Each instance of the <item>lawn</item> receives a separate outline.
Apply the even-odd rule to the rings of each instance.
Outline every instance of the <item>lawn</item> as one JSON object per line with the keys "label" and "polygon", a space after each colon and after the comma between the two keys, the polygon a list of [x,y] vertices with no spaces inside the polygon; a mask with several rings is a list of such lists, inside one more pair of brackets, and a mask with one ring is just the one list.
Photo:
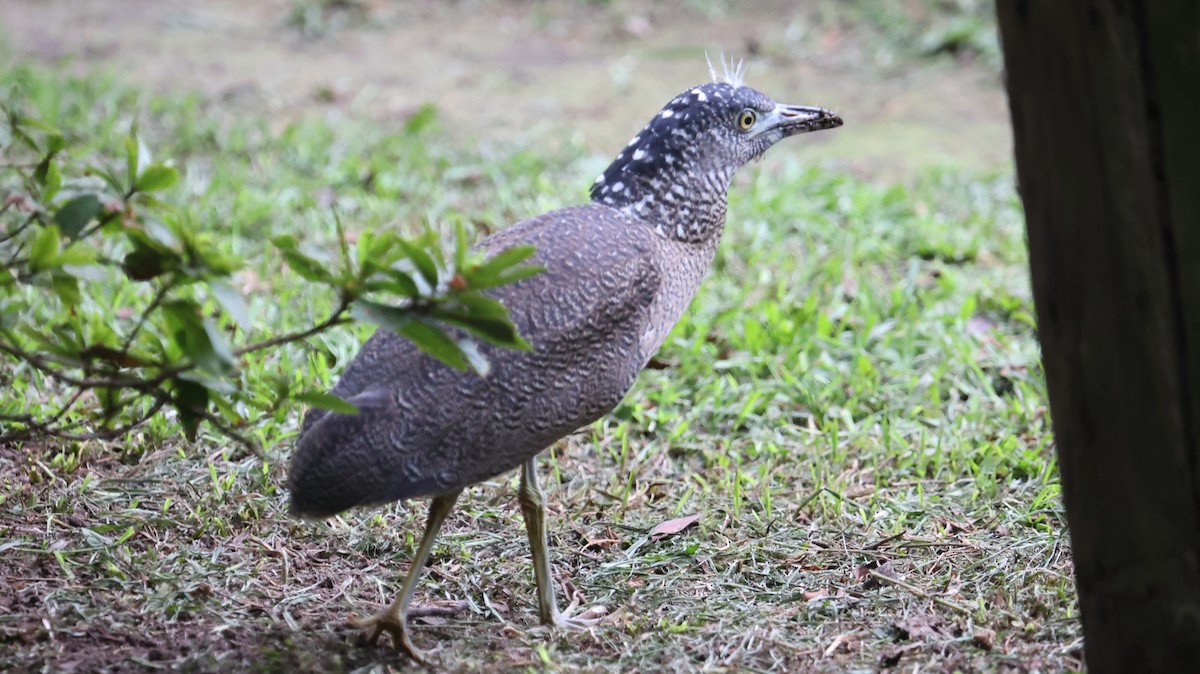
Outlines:
{"label": "lawn", "polygon": [[[1010,169],[927,168],[893,181],[790,155],[801,136],[735,177],[725,238],[710,277],[652,365],[616,411],[544,455],[554,571],[586,604],[607,606],[610,617],[585,633],[552,632],[537,626],[533,576],[512,474],[468,490],[444,528],[415,601],[446,609],[415,620],[415,639],[445,670],[645,672],[658,671],[1055,671],[1081,668],[1081,633],[1028,281],[1023,223]],[[184,441],[178,419],[164,413],[117,441],[33,442],[0,446],[0,659],[18,671],[406,671],[419,669],[386,646],[366,647],[344,620],[386,604],[400,585],[424,521],[424,503],[401,503],[307,524],[286,515],[285,469],[302,409],[291,404],[241,430],[264,448],[255,455],[208,425],[194,442]],[[529,139],[490,144],[464,143],[431,107],[389,124],[347,116],[304,115],[284,125],[264,114],[228,114],[220,101],[200,96],[147,94],[110,76],[71,77],[60,70],[6,64],[0,87],[20,89],[26,107],[66,132],[79,162],[100,165],[117,156],[137,110],[141,135],[157,161],[171,160],[184,179],[162,197],[185,213],[190,225],[244,265],[235,285],[249,307],[250,330],[226,326],[239,344],[306,328],[332,311],[336,297],[298,279],[269,241],[288,233],[315,250],[337,247],[335,207],[351,236],[387,228],[411,235],[427,225],[448,234],[460,222],[476,237],[531,215],[580,201],[608,159],[565,138],[548,150]],[[276,377],[313,389],[329,387],[370,329],[356,325],[248,358],[241,364],[244,385]],[[10,360],[0,360],[5,411],[49,409],[66,394]],[[142,299],[126,287],[85,307],[98,319],[125,320]],[[674,533],[650,535],[655,526],[688,515],[696,522]]]}

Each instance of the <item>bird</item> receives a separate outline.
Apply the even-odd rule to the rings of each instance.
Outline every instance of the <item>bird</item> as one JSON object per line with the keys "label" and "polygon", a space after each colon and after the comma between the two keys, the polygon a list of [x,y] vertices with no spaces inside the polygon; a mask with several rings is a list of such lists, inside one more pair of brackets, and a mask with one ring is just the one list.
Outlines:
{"label": "bird", "polygon": [[353,508],[419,498],[430,498],[425,530],[398,595],[389,606],[370,617],[350,620],[373,645],[387,631],[395,647],[421,663],[426,656],[413,645],[406,618],[416,585],[442,525],[464,488],[519,468],[518,497],[532,554],[540,623],[565,628],[585,628],[599,619],[558,609],[549,558],[544,493],[537,479],[536,458],[543,450],[615,409],[682,315],[712,263],[726,221],[727,195],[734,173],[786,137],[842,126],[842,117],[823,107],[783,104],[743,83],[743,67],[727,65],[721,78],[709,62],[713,81],[690,87],[671,99],[629,142],[590,187],[590,203],[562,208],[517,223],[479,240],[475,248],[490,256],[520,244],[537,249],[531,260],[545,271],[486,292],[505,305],[530,350],[478,347],[491,365],[486,376],[450,368],[390,331],[378,330],[367,339],[331,392],[359,409],[356,416],[313,408],[304,415],[288,473],[291,513],[307,519],[323,519]]}

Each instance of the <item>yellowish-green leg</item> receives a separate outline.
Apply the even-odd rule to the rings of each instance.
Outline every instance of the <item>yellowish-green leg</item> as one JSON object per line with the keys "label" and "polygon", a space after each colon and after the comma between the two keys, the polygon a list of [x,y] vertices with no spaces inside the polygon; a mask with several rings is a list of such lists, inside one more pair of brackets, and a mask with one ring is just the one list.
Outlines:
{"label": "yellowish-green leg", "polygon": [[388,608],[369,618],[352,618],[349,623],[356,628],[373,628],[367,640],[372,645],[376,643],[382,632],[386,631],[390,634],[397,649],[402,649],[415,660],[423,664],[425,660],[422,653],[412,645],[407,626],[407,614],[414,591],[441,527],[462,491],[459,490],[435,497],[431,501],[425,531],[399,594]]}
{"label": "yellowish-green leg", "polygon": [[536,456],[522,465],[518,498],[524,518],[531,549],[534,567],[538,598],[539,617],[542,624],[568,628],[582,628],[598,623],[607,610],[603,607],[596,607],[577,617],[570,617],[578,602],[577,596],[565,612],[560,612],[557,606],[553,579],[551,575],[545,519],[545,495],[538,483],[536,471]]}

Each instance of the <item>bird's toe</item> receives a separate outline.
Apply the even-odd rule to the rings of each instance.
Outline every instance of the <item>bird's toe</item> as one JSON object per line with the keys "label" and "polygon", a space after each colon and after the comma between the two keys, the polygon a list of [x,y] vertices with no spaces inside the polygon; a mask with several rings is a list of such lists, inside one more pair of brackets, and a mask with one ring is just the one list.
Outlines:
{"label": "bird's toe", "polygon": [[377,644],[380,636],[386,631],[391,637],[394,647],[418,663],[424,665],[429,665],[429,661],[425,653],[414,646],[410,638],[405,615],[397,616],[387,609],[369,617],[350,617],[347,622],[351,627],[370,631],[364,633],[363,638],[366,644],[373,646]]}

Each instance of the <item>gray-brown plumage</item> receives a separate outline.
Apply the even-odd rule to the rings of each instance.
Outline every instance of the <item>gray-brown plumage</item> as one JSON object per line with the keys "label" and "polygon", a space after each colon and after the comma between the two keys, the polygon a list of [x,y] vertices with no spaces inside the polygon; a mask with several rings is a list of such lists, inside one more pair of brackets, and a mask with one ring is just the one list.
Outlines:
{"label": "gray-brown plumage", "polygon": [[534,556],[541,620],[547,623],[570,624],[556,607],[546,550],[544,516],[533,460],[545,447],[614,409],[680,317],[710,265],[725,222],[726,194],[733,173],[783,137],[842,125],[839,116],[821,108],[780,105],[761,93],[736,83],[710,83],[682,92],[650,121],[591,187],[592,204],[557,210],[517,224],[483,240],[478,247],[491,254],[517,244],[532,244],[538,249],[533,261],[546,271],[491,293],[506,305],[521,334],[532,346],[531,352],[481,347],[492,368],[485,378],[443,365],[388,331],[374,333],[332,391],[361,409],[357,416],[311,411],[306,416],[288,476],[293,512],[310,517],[327,517],[349,508],[418,497],[433,497],[426,534],[399,597],[388,610],[359,624],[392,633],[398,645],[417,658],[404,625],[408,602],[437,530],[463,488],[521,466],[520,498]]}

